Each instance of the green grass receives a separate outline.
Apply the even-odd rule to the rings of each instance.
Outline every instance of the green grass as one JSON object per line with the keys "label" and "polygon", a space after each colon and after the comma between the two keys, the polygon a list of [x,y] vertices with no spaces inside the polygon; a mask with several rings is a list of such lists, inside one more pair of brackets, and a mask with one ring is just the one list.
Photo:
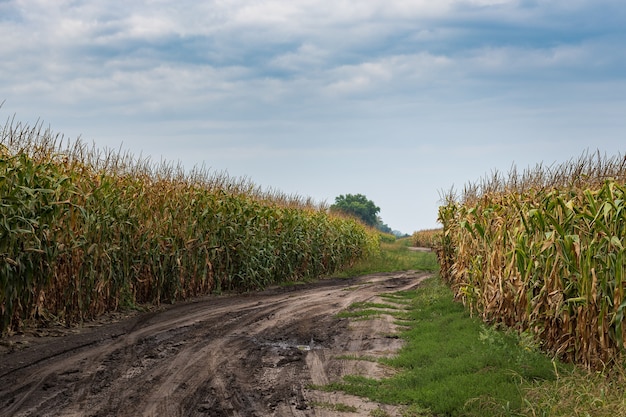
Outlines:
{"label": "green grass", "polygon": [[557,381],[539,383],[524,387],[524,401],[523,416],[552,417],[586,416],[601,417],[609,417],[626,416],[626,374],[623,366],[616,366],[613,370],[606,372],[589,372],[581,368],[576,368],[569,372],[561,374]]}
{"label": "green grass", "polygon": [[364,309],[366,310],[346,311],[341,312],[336,315],[339,318],[348,318],[365,320],[381,316],[382,312],[380,310],[372,309]]}
{"label": "green grass", "polygon": [[375,417],[391,417],[388,413],[383,410],[379,408],[379,409],[372,410],[370,413],[370,416]]}
{"label": "green grass", "polygon": [[391,315],[399,319],[404,319],[407,317],[400,311],[395,310],[400,310],[401,306],[386,303],[358,302],[350,305],[346,311],[343,311],[337,314],[337,317],[346,318],[367,319],[380,316],[383,314]]}
{"label": "green grass", "polygon": [[356,407],[341,403],[317,402],[315,402],[312,404],[314,408],[319,408],[334,411],[346,413],[355,413],[359,410]]}
{"label": "green grass", "polygon": [[372,308],[387,309],[396,310],[400,308],[396,305],[385,303],[363,302],[357,302],[350,305],[349,309],[353,309],[351,310],[357,309]]}
{"label": "green grass", "polygon": [[390,379],[377,380],[352,375],[337,383],[332,384],[327,388],[367,397],[383,403],[406,404],[409,415],[422,415],[426,409],[434,416],[498,416],[515,415],[521,411],[524,404],[520,386],[538,381],[552,381],[556,379],[555,366],[564,373],[566,366],[555,363],[513,334],[495,330],[470,317],[462,305],[453,301],[451,292],[438,277],[433,277],[417,289],[394,294],[394,298],[401,301],[411,300],[407,319],[402,323],[410,329],[401,333],[407,344],[396,357],[382,361],[387,364],[401,371]]}
{"label": "green grass", "polygon": [[[582,368],[555,362],[537,351],[537,343],[525,333],[520,336],[490,328],[478,320],[470,318],[462,305],[452,301],[452,293],[437,277],[426,281],[417,291],[406,291],[380,295],[386,303],[366,303],[352,305],[345,314],[357,320],[362,320],[386,314],[397,315],[395,322],[405,330],[400,335],[408,342],[397,357],[385,362],[399,370],[398,374],[391,378],[379,381],[358,377],[350,377],[339,383],[327,387],[367,397],[380,402],[407,405],[403,417],[478,416],[563,417],[606,417],[613,416],[626,417],[626,367],[618,364],[604,372],[590,372]],[[436,254],[408,251],[409,240],[401,239],[392,244],[382,243],[382,254],[359,262],[342,275],[349,276],[404,270],[438,271]],[[392,303],[404,311],[390,312],[387,303]]]}
{"label": "green grass", "polygon": [[431,252],[420,252],[408,250],[410,239],[400,239],[392,243],[381,242],[381,250],[379,254],[370,256],[355,263],[352,267],[347,269],[336,275],[340,277],[350,277],[382,272],[389,272],[413,270],[432,271],[437,271],[439,267],[435,254]]}

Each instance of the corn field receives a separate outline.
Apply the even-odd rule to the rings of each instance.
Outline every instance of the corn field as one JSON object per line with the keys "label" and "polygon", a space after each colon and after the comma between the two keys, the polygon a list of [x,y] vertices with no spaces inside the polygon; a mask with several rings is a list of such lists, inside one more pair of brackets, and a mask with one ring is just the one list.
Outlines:
{"label": "corn field", "polygon": [[620,155],[612,157],[586,153],[579,158],[555,167],[538,166],[519,175],[513,168],[507,179],[497,173],[477,184],[468,184],[460,198],[451,191],[446,197],[446,204],[439,208],[439,220],[443,225],[443,238],[438,250],[442,277],[450,283],[455,293],[473,312],[489,322],[502,323],[534,335],[545,349],[563,358],[593,368],[600,368],[623,358],[626,329],[624,325],[626,277],[626,158]]}
{"label": "corn field", "polygon": [[430,229],[420,230],[413,233],[411,237],[411,242],[412,246],[416,247],[420,247],[433,248],[439,245],[442,237],[443,233],[442,229]]}
{"label": "corn field", "polygon": [[81,141],[67,141],[39,124],[31,126],[8,120],[2,128],[0,145],[0,329],[3,334],[19,329],[24,323],[51,322],[75,323],[127,305],[170,302],[194,296],[229,290],[243,291],[262,288],[273,283],[326,275],[378,250],[378,236],[353,219],[330,215],[325,207],[303,198],[260,189],[246,180],[237,180],[201,169],[186,172],[179,166],[156,164],[119,152],[89,148]]}

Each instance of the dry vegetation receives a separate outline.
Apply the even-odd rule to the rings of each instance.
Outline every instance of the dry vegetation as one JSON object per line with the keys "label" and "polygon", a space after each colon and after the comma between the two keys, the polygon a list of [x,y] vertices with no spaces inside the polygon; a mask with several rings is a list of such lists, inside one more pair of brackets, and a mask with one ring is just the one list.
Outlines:
{"label": "dry vegetation", "polygon": [[411,242],[412,246],[417,247],[434,248],[439,245],[443,234],[441,227],[437,229],[430,229],[422,230],[414,232],[411,238]]}
{"label": "dry vegetation", "polygon": [[439,219],[444,228],[442,243],[438,250],[442,277],[451,284],[454,291],[471,309],[488,321],[502,323],[533,334],[545,348],[563,358],[595,368],[600,368],[623,357],[626,329],[623,325],[626,302],[626,243],[624,239],[626,224],[626,160],[622,155],[608,157],[597,154],[585,154],[579,158],[554,167],[539,166],[519,174],[513,169],[506,178],[496,173],[476,184],[468,185],[460,197],[450,192],[439,212]]}
{"label": "dry vegetation", "polygon": [[256,289],[272,283],[328,274],[378,249],[378,236],[354,220],[327,214],[326,208],[299,197],[261,190],[248,181],[234,179],[202,169],[185,172],[181,167],[164,163],[158,164],[123,153],[90,148],[80,141],[68,141],[38,124],[32,127],[9,119],[2,128],[0,144],[0,333],[15,330],[26,321],[50,321],[76,322],[125,305],[166,302],[212,292]]}

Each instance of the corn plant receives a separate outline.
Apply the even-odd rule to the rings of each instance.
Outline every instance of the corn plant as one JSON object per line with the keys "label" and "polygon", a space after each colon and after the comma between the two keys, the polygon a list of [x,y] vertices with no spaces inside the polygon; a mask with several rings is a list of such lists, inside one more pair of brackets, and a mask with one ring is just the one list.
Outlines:
{"label": "corn plant", "polygon": [[420,247],[433,248],[439,245],[442,237],[442,229],[431,229],[421,230],[417,231],[412,234],[411,239],[412,246],[416,247]]}
{"label": "corn plant", "polygon": [[601,367],[624,356],[626,331],[623,325],[626,302],[624,297],[626,264],[624,242],[626,222],[626,164],[621,156],[610,159],[595,155],[585,156],[552,169],[540,166],[520,176],[514,171],[508,181],[497,176],[478,185],[469,185],[461,201],[450,193],[444,206],[440,207],[439,218],[443,226],[443,236],[438,251],[443,276],[450,283],[458,298],[463,300],[475,314],[479,314],[487,321],[504,323],[521,331],[529,330],[538,338],[546,349],[564,358],[593,367]]}
{"label": "corn plant", "polygon": [[154,165],[125,153],[87,148],[81,141],[69,141],[37,125],[33,127],[10,120],[3,126],[0,141],[0,331],[4,333],[18,329],[26,322],[62,321],[69,324],[91,318],[108,311],[141,303],[171,302],[193,296],[229,290],[248,291],[279,282],[326,275],[378,250],[378,235],[355,220],[330,214],[326,207],[297,196],[287,196],[274,190],[264,191],[245,179],[235,179],[198,168],[187,173],[182,167],[163,163]]}

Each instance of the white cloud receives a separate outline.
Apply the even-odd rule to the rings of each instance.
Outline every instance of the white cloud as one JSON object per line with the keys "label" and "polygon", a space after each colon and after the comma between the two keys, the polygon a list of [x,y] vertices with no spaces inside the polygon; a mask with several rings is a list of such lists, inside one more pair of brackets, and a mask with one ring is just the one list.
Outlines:
{"label": "white cloud", "polygon": [[[551,160],[597,142],[607,149],[623,140],[626,87],[626,33],[623,25],[626,9],[622,0],[299,0],[270,0],[154,1],[17,0],[0,2],[0,39],[0,101],[7,100],[2,110],[27,120],[42,118],[64,133],[78,132],[91,139],[116,146],[122,141],[133,150],[151,152],[191,164],[200,161],[263,181],[265,185],[289,187],[289,192],[312,193],[368,191],[391,202],[376,201],[390,212],[400,213],[400,207],[426,205],[418,199],[437,200],[437,193],[429,185],[404,175],[426,175],[446,164],[444,156],[464,142],[476,143],[468,171],[442,176],[449,183],[477,171],[487,172],[496,161],[509,166],[527,140],[559,142],[546,154]],[[411,217],[420,214],[398,214],[404,220],[384,219],[391,226],[410,232]],[[387,172],[372,170],[378,159],[399,161],[382,164]],[[455,166],[471,153],[467,148],[456,156]],[[534,149],[529,157],[541,158]],[[432,148],[416,147],[427,142]],[[393,193],[405,195],[393,200]]]}
{"label": "white cloud", "polygon": [[385,90],[393,84],[398,93],[402,93],[402,86],[415,88],[416,86],[424,85],[450,67],[453,61],[444,56],[436,56],[425,53],[415,55],[406,55],[386,57],[373,61],[352,65],[342,66],[331,71],[331,81],[325,90],[331,94],[351,94]]}
{"label": "white cloud", "polygon": [[491,73],[527,73],[528,70],[536,69],[560,67],[579,63],[582,55],[582,51],[580,47],[574,47],[566,46],[562,47],[550,48],[546,50],[512,47],[496,47],[482,48],[471,52],[471,57],[467,60],[473,64],[476,71],[483,71]]}
{"label": "white cloud", "polygon": [[328,51],[310,43],[306,43],[301,45],[300,45],[296,51],[289,51],[277,56],[270,61],[270,65],[275,67],[292,71],[305,72],[313,67],[314,68],[323,67],[329,57],[329,53]]}
{"label": "white cloud", "polygon": [[520,0],[459,0],[459,3],[465,3],[476,6],[490,6],[506,4],[518,4]]}

